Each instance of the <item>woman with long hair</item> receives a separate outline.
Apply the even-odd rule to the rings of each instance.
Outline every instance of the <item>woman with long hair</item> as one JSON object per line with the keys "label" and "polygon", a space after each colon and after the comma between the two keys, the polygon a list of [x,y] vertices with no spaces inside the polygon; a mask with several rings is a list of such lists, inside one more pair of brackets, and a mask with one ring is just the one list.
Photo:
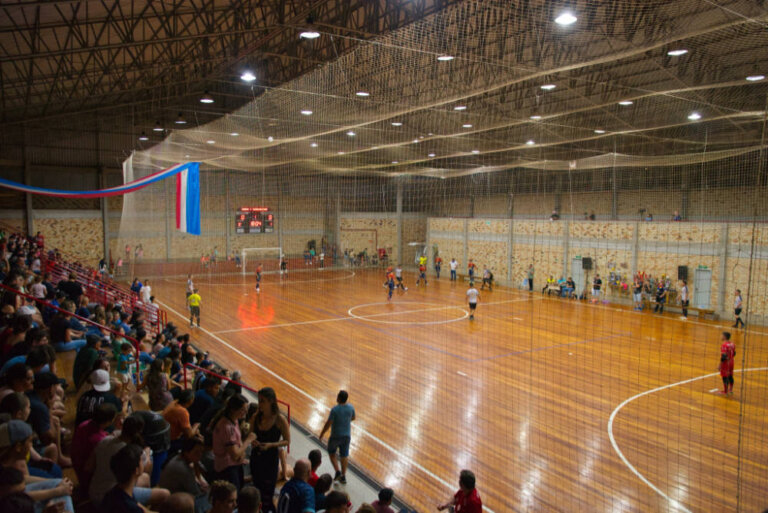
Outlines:
{"label": "woman with long hair", "polygon": [[280,448],[290,444],[290,430],[286,418],[279,412],[276,394],[272,388],[266,387],[258,390],[258,410],[250,420],[251,432],[255,437],[250,462],[253,485],[259,489],[263,498],[262,513],[272,513],[276,511],[272,498],[275,490],[278,474]]}
{"label": "woman with long hair", "polygon": [[217,479],[228,481],[233,484],[239,490],[243,485],[244,476],[243,465],[246,449],[256,438],[255,433],[250,433],[243,442],[238,422],[246,416],[248,404],[246,399],[241,395],[233,395],[227,402],[225,408],[218,413],[211,422],[213,426],[212,441],[214,460],[214,470]]}
{"label": "woman with long hair", "polygon": [[150,409],[154,411],[163,411],[169,405],[173,398],[169,390],[169,378],[165,373],[163,367],[163,360],[157,358],[150,366],[147,376],[144,381],[144,385],[148,391],[149,403]]}

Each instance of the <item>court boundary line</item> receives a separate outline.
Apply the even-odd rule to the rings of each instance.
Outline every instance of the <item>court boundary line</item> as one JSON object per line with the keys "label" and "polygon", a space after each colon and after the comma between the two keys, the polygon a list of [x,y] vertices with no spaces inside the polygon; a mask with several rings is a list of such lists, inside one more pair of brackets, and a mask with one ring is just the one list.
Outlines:
{"label": "court boundary line", "polygon": [[[339,281],[353,278],[356,275],[355,271],[345,271],[352,274],[335,278],[320,279],[300,280],[291,282],[281,281],[275,282],[281,286],[309,283]],[[256,282],[238,283],[232,283],[210,282],[201,281],[198,283],[203,283],[212,286],[237,286],[241,287],[254,285],[252,284]],[[163,280],[170,283],[181,284],[185,283],[184,279],[176,280],[165,277],[164,276]],[[261,273],[265,275],[278,273],[276,271]],[[301,271],[293,271],[296,272],[303,272]]]}
{"label": "court boundary line", "polygon": [[[213,333],[204,328],[197,328],[218,341],[246,360],[253,364],[297,392],[313,402],[324,411],[330,411],[330,407],[326,406],[307,392],[241,351]],[[454,490],[456,485],[452,484],[438,476],[411,458],[405,455],[391,445],[369,432],[363,428],[353,424],[352,428],[374,441],[417,469],[421,471],[432,479],[450,490]],[[157,302],[162,306],[182,319],[187,320],[186,316],[180,313],[165,303]],[[492,510],[483,504],[483,509],[489,513],[496,513]]]}
{"label": "court boundary line", "polygon": [[[665,385],[639,393],[626,399],[614,409],[609,418],[607,427],[609,438],[614,450],[623,462],[629,469],[638,478],[655,492],[668,501],[673,508],[682,510],[687,513],[692,513],[692,511],[678,501],[670,497],[647,479],[632,465],[620,449],[613,433],[613,427],[615,418],[622,408],[634,400],[647,395],[674,387],[720,375],[719,372],[699,376]],[[738,369],[733,371],[741,373],[767,371],[768,367],[756,367],[758,368]]]}

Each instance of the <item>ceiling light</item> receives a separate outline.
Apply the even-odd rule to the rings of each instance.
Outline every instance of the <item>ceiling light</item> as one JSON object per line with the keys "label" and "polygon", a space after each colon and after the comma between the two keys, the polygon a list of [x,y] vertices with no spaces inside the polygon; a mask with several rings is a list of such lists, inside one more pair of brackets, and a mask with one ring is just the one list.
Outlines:
{"label": "ceiling light", "polygon": [[628,106],[633,104],[633,101],[627,100],[622,101],[618,102],[620,106],[621,105],[624,106]]}
{"label": "ceiling light", "polygon": [[148,141],[149,139],[149,138],[144,131],[142,131],[138,139],[140,140],[138,141]]}
{"label": "ceiling light", "polygon": [[392,164],[397,164],[400,162],[396,161],[392,161]]}
{"label": "ceiling light", "polygon": [[597,129],[593,131],[595,132],[593,133],[598,134],[604,134],[606,133],[605,130]]}
{"label": "ceiling light", "polygon": [[471,124],[463,124],[462,127],[465,128],[471,128],[474,126]]}
{"label": "ceiling light", "polygon": [[339,155],[344,155],[344,152],[342,151],[340,151],[336,153]]}
{"label": "ceiling light", "polygon": [[362,97],[367,97],[371,94],[369,92],[365,91],[357,91],[356,94],[357,96]]}
{"label": "ceiling light", "polygon": [[430,136],[430,137],[434,135],[434,134],[430,132],[429,134],[428,132],[428,136]]}
{"label": "ceiling light", "polygon": [[178,117],[175,122],[175,124],[177,124],[181,125],[186,124],[186,121],[183,116],[182,113],[179,113]]}
{"label": "ceiling light", "polygon": [[701,119],[703,117],[697,112],[692,112],[692,113],[688,115],[688,119],[692,121],[696,121]]}
{"label": "ceiling light", "polygon": [[207,140],[206,143],[209,144],[215,144],[215,140]]}
{"label": "ceiling light", "polygon": [[538,115],[533,115],[529,117],[531,118],[529,119],[534,120],[538,120],[542,119],[542,116]]}
{"label": "ceiling light", "polygon": [[313,114],[313,111],[311,110],[307,110],[305,109],[300,111],[302,115],[308,116]]}
{"label": "ceiling light", "polygon": [[190,155],[189,154],[185,154],[184,157],[186,158],[190,158]]}
{"label": "ceiling light", "polygon": [[540,88],[546,91],[548,91],[552,90],[556,88],[556,85],[554,84],[546,84],[541,86],[540,87]]}
{"label": "ceiling light", "polygon": [[273,142],[274,140],[275,139],[271,136],[270,136],[267,138],[268,142]]}
{"label": "ceiling light", "polygon": [[673,56],[674,57],[681,56],[688,53],[688,49],[677,49],[675,50],[671,50],[667,52],[668,57],[669,56]]}
{"label": "ceiling light", "polygon": [[200,103],[209,104],[215,103],[214,102],[214,100],[206,90],[204,94],[200,99]]}
{"label": "ceiling light", "polygon": [[350,130],[351,131],[349,131],[345,134],[350,137],[354,137],[356,134],[355,132]]}
{"label": "ceiling light", "polygon": [[237,132],[232,132],[230,135],[233,137],[238,137],[240,134]]}
{"label": "ceiling light", "polygon": [[403,123],[401,122],[392,122],[391,125],[397,127],[402,126]]}
{"label": "ceiling light", "polygon": [[305,30],[307,31],[302,31],[300,34],[300,38],[305,39],[315,39],[319,37],[320,37],[320,33],[316,31],[310,30]]}
{"label": "ceiling light", "polygon": [[418,139],[414,139],[412,142],[413,144],[414,142],[414,144],[419,142],[419,141]]}
{"label": "ceiling light", "polygon": [[450,61],[454,59],[454,56],[450,55],[441,55],[437,57],[437,60],[440,61],[444,62],[446,61]]}
{"label": "ceiling light", "polygon": [[434,153],[430,153],[429,152],[428,157],[432,158],[430,157],[434,157],[437,155]]}
{"label": "ceiling light", "polygon": [[162,126],[159,121],[156,121],[153,131],[158,132],[163,132],[164,130]]}
{"label": "ceiling light", "polygon": [[570,12],[569,11],[565,11],[556,18],[555,21],[558,24],[562,26],[567,26],[572,24],[577,21],[577,17]]}
{"label": "ceiling light", "polygon": [[526,143],[526,145],[534,145],[535,143],[535,141],[533,140],[528,140]]}
{"label": "ceiling light", "polygon": [[424,139],[424,136],[422,135],[418,137],[420,138],[418,139]]}
{"label": "ceiling light", "polygon": [[313,148],[319,147],[317,146],[319,145],[315,142],[313,142],[309,145]]}
{"label": "ceiling light", "polygon": [[464,105],[458,105],[454,107],[455,112],[456,111],[462,111],[467,109],[468,108]]}
{"label": "ceiling light", "polygon": [[472,150],[472,153],[474,154],[478,154],[481,152],[478,150]]}
{"label": "ceiling light", "polygon": [[746,80],[752,82],[765,80],[765,76],[760,74],[754,74],[756,75],[751,75],[746,77]]}
{"label": "ceiling light", "polygon": [[240,77],[242,81],[248,82],[252,82],[256,80],[256,76],[250,71],[245,71]]}

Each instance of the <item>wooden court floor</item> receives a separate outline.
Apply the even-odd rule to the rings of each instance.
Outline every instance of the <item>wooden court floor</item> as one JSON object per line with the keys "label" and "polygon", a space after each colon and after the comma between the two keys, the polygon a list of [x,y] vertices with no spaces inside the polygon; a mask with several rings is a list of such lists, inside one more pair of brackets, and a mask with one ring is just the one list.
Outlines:
{"label": "wooden court floor", "polygon": [[[405,273],[409,290],[387,301],[380,270],[297,270],[282,280],[275,274],[266,275],[259,295],[253,290],[254,276],[203,274],[194,277],[203,299],[201,329],[191,330],[194,340],[225,366],[242,371],[247,383],[255,387],[274,386],[279,398],[291,404],[293,418],[318,433],[339,389],[347,389],[357,412],[351,455],[353,462],[424,513],[455,492],[460,469],[473,469],[487,512],[536,511],[678,511],[703,512],[760,511],[768,507],[768,340],[766,328],[733,332],[737,348],[736,391],[730,399],[712,392],[722,384],[716,370],[719,354],[719,334],[730,322],[679,320],[679,314],[652,315],[610,305],[592,305],[509,289],[483,290],[475,321],[466,319],[465,283],[431,278],[427,287],[416,287],[414,273]],[[154,293],[175,323],[185,324],[185,276],[171,276],[153,281]]]}

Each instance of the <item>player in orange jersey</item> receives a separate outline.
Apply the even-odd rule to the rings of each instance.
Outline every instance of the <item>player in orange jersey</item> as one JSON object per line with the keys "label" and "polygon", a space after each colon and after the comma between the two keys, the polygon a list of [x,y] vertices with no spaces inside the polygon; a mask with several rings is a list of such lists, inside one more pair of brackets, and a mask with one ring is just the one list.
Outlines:
{"label": "player in orange jersey", "polygon": [[262,276],[262,272],[263,268],[261,263],[258,263],[255,273],[256,275],[256,285],[255,289],[257,293],[260,293],[260,284]]}
{"label": "player in orange jersey", "polygon": [[723,332],[721,336],[721,351],[719,367],[720,374],[722,379],[724,388],[722,394],[733,394],[734,379],[733,377],[735,357],[735,344],[730,340],[731,334],[728,332]]}

